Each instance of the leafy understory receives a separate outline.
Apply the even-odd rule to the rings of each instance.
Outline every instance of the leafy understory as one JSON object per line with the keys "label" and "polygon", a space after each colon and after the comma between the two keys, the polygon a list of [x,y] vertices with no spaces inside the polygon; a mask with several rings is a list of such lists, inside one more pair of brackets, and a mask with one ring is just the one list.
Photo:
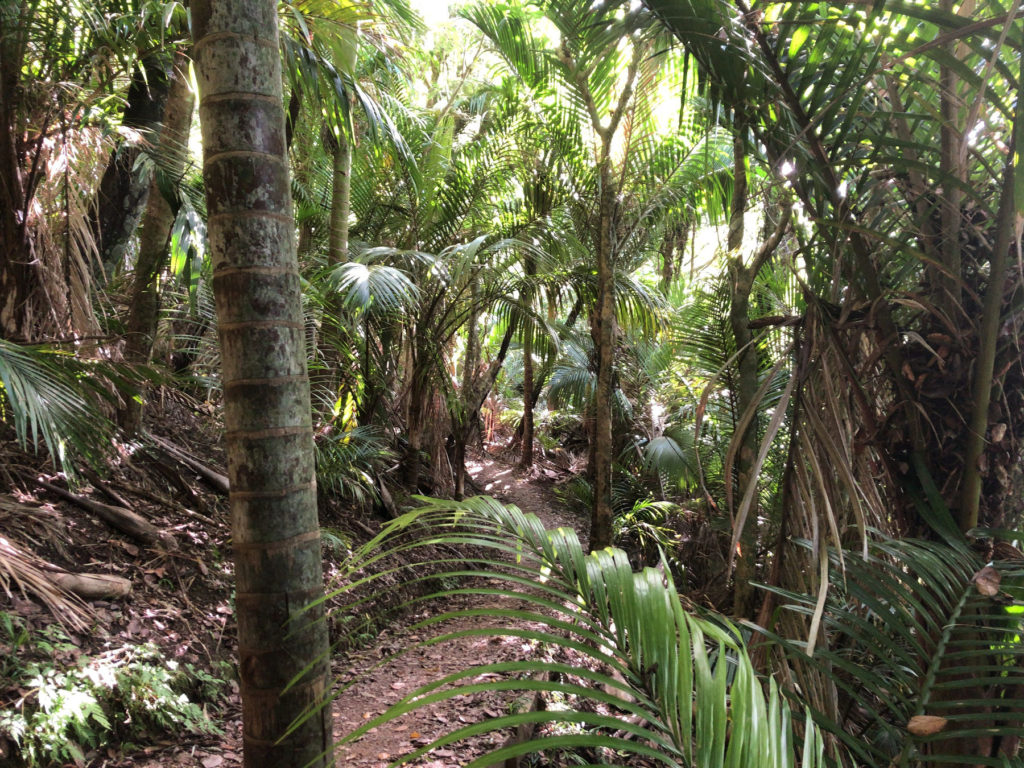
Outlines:
{"label": "leafy understory", "polygon": [[75,664],[66,663],[80,652],[56,624],[41,631],[29,630],[20,618],[0,613],[0,645],[6,657],[0,666],[0,677],[13,681],[21,695],[16,701],[4,702],[0,714],[0,735],[14,742],[26,766],[44,766],[71,762],[79,766],[86,765],[88,752],[108,744],[128,744],[171,733],[220,734],[220,729],[210,720],[201,702],[214,702],[222,696],[226,682],[193,666],[166,659],[156,646],[147,644],[115,648],[94,656],[80,656]]}
{"label": "leafy understory", "polygon": [[[890,540],[874,543],[867,559],[849,551],[842,561],[832,552],[832,590],[822,612],[821,641],[808,659],[806,642],[780,641],[789,652],[789,673],[797,684],[802,700],[814,708],[817,721],[848,749],[858,765],[914,766],[963,763],[991,766],[1020,765],[1016,755],[1024,730],[1024,646],[1021,642],[1024,613],[1024,560],[985,561],[969,548],[916,540]],[[777,589],[789,609],[810,617],[818,611],[814,598]],[[839,688],[847,713],[844,718],[829,690],[831,682]],[[849,716],[853,725],[839,726]]]}

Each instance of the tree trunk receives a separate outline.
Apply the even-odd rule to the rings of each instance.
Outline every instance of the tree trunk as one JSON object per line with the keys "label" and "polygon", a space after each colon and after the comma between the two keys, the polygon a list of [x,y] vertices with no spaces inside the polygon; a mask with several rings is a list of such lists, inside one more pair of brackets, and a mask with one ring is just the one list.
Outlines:
{"label": "tree trunk", "polygon": [[[744,222],[748,193],[744,128],[743,121],[738,119],[735,124],[733,190],[727,244],[730,259],[731,285],[729,321],[737,352],[736,399],[736,412],[733,417],[739,422],[748,409],[753,407],[758,385],[758,362],[756,350],[751,347],[752,333],[749,327],[749,300],[756,274],[744,264],[742,250]],[[748,518],[740,536],[734,578],[733,616],[751,618],[755,596],[753,584],[756,564],[756,550],[758,537],[756,509]],[[739,443],[735,471],[734,498],[741,498],[751,482],[756,482],[752,470],[758,450],[758,436],[757,419],[752,419],[742,435],[733,436]]]}
{"label": "tree trunk", "polygon": [[613,238],[615,199],[611,163],[606,154],[600,170],[599,233],[596,257],[598,291],[595,324],[595,342],[597,357],[597,377],[594,410],[595,415],[592,458],[594,490],[589,546],[591,552],[612,545],[612,465],[613,447],[612,424],[613,372],[615,338]]}
{"label": "tree trunk", "polygon": [[[534,408],[536,404],[533,355],[534,324],[524,317],[523,338],[523,408],[521,453],[519,465],[521,469],[529,469],[533,466],[534,420]],[[536,264],[533,256],[528,254],[524,266],[524,271],[528,282],[536,275]],[[534,302],[533,286],[529,286],[523,301],[528,307]]]}
{"label": "tree trunk", "polygon": [[524,330],[523,350],[523,408],[521,453],[519,467],[523,469],[529,469],[533,466],[534,418],[534,406],[536,401],[534,395],[533,335],[531,330]]}
{"label": "tree trunk", "polygon": [[470,421],[471,400],[480,360],[480,344],[478,335],[480,286],[478,277],[474,276],[470,287],[472,307],[467,326],[466,350],[464,359],[461,388],[462,412],[454,430],[455,450],[453,456],[455,479],[455,499],[465,499],[465,465],[466,445],[472,432],[472,425]]}
{"label": "tree trunk", "polygon": [[659,289],[662,294],[668,296],[679,270],[679,266],[685,253],[688,237],[688,223],[684,221],[667,229],[664,235],[661,249],[662,263],[660,278]]}
{"label": "tree trunk", "polygon": [[[1013,240],[1019,238],[1019,209],[1023,201],[1015,200],[1016,177],[1020,170],[1017,166],[1022,127],[1016,118],[1012,125],[1011,137],[1004,169],[988,278],[978,330],[979,345],[972,384],[972,402],[966,444],[964,448],[964,466],[958,522],[964,533],[978,525],[983,485],[982,457],[989,434],[990,410],[1000,330],[1003,316],[1003,304],[1009,260],[1009,252]],[[1020,71],[1024,77],[1024,59]]]}
{"label": "tree trunk", "polygon": [[[960,96],[960,79],[952,67],[944,64],[940,66],[940,173],[939,184],[941,188],[940,245],[941,268],[937,269],[931,264],[927,268],[936,306],[944,308],[948,319],[952,320],[960,316],[962,304],[961,280],[962,276],[961,232],[963,221],[962,205],[964,195],[960,184],[967,184],[966,154],[961,154],[961,145],[967,141],[964,131],[965,116]],[[974,10],[974,2],[970,0],[961,4],[959,11],[954,11],[953,0],[940,0],[940,10],[970,18]],[[951,58],[962,58],[964,54],[962,43],[951,43],[944,47]]]}
{"label": "tree trunk", "polygon": [[329,265],[338,265],[348,260],[349,228],[349,220],[351,208],[351,182],[352,148],[349,139],[343,133],[336,138],[337,143],[333,155],[333,176],[328,258]]}
{"label": "tree trunk", "polygon": [[[150,358],[156,333],[160,308],[159,276],[165,264],[170,237],[176,214],[160,190],[155,174],[151,181],[146,208],[139,234],[139,249],[126,324],[125,359],[133,363],[146,364]],[[183,174],[188,153],[188,137],[193,111],[193,98],[188,81],[189,57],[183,50],[175,57],[157,153],[159,172],[176,181]],[[143,407],[143,398],[130,398],[119,416],[120,424],[127,434],[135,435],[141,426]]]}
{"label": "tree trunk", "polygon": [[[101,271],[97,269],[97,276],[110,277],[122,267],[126,251],[147,206],[151,183],[151,175],[137,172],[134,164],[143,150],[139,142],[122,142],[111,155],[96,195],[92,225],[99,251]],[[169,95],[168,59],[166,53],[159,52],[142,58],[141,68],[136,66],[128,89],[126,106],[122,118],[122,126],[144,132],[143,140],[154,141],[165,111],[165,103]]]}
{"label": "tree trunk", "polygon": [[[337,137],[325,127],[324,134],[330,139],[328,145],[333,153],[332,191],[328,247],[328,264],[331,268],[348,261],[349,226],[351,183],[352,148],[348,138],[342,133]],[[341,356],[337,347],[343,337],[339,336],[341,308],[337,293],[332,291],[326,296],[321,332],[318,341],[320,353],[325,363],[330,388],[336,395],[341,377],[339,369]],[[335,330],[332,334],[324,333],[326,327]]]}
{"label": "tree trunk", "polygon": [[425,367],[430,364],[424,361],[425,354],[429,359],[429,350],[425,350],[426,343],[420,337],[418,329],[409,340],[409,363],[408,368],[410,379],[406,418],[407,447],[405,473],[405,484],[413,493],[417,493],[420,477],[420,462],[423,443],[424,414],[426,410],[426,399],[429,395],[429,384]]}
{"label": "tree trunk", "polygon": [[[235,571],[245,765],[254,768],[333,765],[328,643],[323,607],[308,607],[324,594],[317,509],[309,386],[305,355],[304,329],[286,156],[276,3],[266,0],[193,0],[192,11],[204,152],[204,172],[221,350]],[[286,730],[304,716],[305,720],[286,737]]]}
{"label": "tree trunk", "polygon": [[40,299],[42,279],[39,261],[34,258],[29,225],[30,203],[33,196],[31,174],[24,173],[23,162],[28,151],[23,134],[26,91],[21,79],[31,12],[24,3],[2,3],[0,7],[0,298],[0,334],[4,339],[25,342],[35,341],[40,316],[47,311]]}

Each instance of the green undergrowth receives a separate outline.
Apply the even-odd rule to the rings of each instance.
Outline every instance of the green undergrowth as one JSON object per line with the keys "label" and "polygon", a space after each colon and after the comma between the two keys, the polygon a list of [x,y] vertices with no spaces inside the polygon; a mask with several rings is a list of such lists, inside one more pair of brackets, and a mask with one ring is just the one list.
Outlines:
{"label": "green undergrowth", "polygon": [[41,630],[28,629],[21,619],[0,611],[0,741],[6,740],[13,749],[14,766],[85,765],[90,752],[110,744],[128,750],[163,734],[189,732],[197,734],[221,733],[207,715],[206,707],[219,701],[227,687],[225,680],[210,672],[165,658],[157,647],[151,644],[121,646],[93,656],[82,654],[57,624]]}

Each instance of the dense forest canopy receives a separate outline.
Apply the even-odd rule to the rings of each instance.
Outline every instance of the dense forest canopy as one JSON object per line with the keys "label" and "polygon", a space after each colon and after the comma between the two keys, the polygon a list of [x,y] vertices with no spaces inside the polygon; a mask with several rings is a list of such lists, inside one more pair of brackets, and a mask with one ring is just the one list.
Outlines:
{"label": "dense forest canopy", "polygon": [[[457,543],[501,546],[500,527],[552,583],[551,606],[574,604],[591,618],[579,647],[601,648],[635,697],[615,728],[601,710],[578,712],[580,748],[632,751],[674,765],[744,764],[784,754],[807,765],[1015,765],[1024,728],[1024,652],[1020,647],[1024,410],[1024,173],[1019,172],[1024,11],[1017,0],[806,2],[727,0],[519,0],[442,4],[393,0],[0,2],[0,386],[6,442],[75,491],[154,440],[148,421],[171,392],[225,432],[247,761],[252,765],[327,763],[333,737],[328,708],[309,713],[330,694],[319,515],[328,503],[381,516],[360,569],[420,525]],[[519,473],[558,474],[562,502],[581,513],[582,545],[475,494],[466,459],[484,443],[514,461]],[[15,585],[30,540],[13,526],[0,551],[0,584]],[[573,698],[601,690],[603,672],[573,683]],[[758,723],[770,709],[772,733],[790,746],[769,749]],[[7,493],[24,487],[16,472],[5,476]]]}

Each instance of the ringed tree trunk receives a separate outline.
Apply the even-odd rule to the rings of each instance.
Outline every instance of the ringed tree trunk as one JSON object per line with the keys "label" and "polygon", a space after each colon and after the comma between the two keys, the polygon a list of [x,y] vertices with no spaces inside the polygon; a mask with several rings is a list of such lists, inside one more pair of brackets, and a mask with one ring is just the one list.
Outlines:
{"label": "ringed tree trunk", "polygon": [[[276,4],[270,0],[193,0],[192,11],[204,152],[204,170],[222,362],[232,526],[234,544],[245,766],[264,768],[333,765],[328,638],[322,607],[308,607],[324,594],[317,513],[310,397],[286,155]],[[286,737],[286,730],[302,716],[307,718]]]}
{"label": "ringed tree trunk", "polygon": [[341,130],[338,136],[334,137],[332,193],[329,239],[328,264],[332,266],[340,264],[348,260],[349,230],[349,220],[351,209],[351,185],[352,147],[349,139]]}
{"label": "ringed tree trunk", "polygon": [[[351,208],[351,185],[352,145],[343,128],[336,135],[328,125],[324,127],[327,148],[333,153],[332,190],[328,246],[328,267],[337,267],[348,260],[349,240],[349,220]],[[322,328],[318,343],[322,357],[326,364],[328,380],[332,391],[339,389],[341,357],[338,347],[342,338],[339,334],[341,309],[337,294],[332,291],[327,296],[324,308],[323,326],[334,329],[330,336]]]}
{"label": "ringed tree trunk", "polygon": [[[157,177],[154,173],[139,234],[139,248],[126,326],[125,357],[128,362],[146,364],[151,357],[161,304],[159,277],[164,266],[176,213],[161,191]],[[189,57],[185,51],[179,51],[175,56],[158,147],[159,173],[177,180],[183,174],[188,153],[188,136],[192,117],[194,101],[188,82]],[[131,398],[119,415],[120,425],[130,435],[137,434],[142,422],[143,402],[142,398]]]}

